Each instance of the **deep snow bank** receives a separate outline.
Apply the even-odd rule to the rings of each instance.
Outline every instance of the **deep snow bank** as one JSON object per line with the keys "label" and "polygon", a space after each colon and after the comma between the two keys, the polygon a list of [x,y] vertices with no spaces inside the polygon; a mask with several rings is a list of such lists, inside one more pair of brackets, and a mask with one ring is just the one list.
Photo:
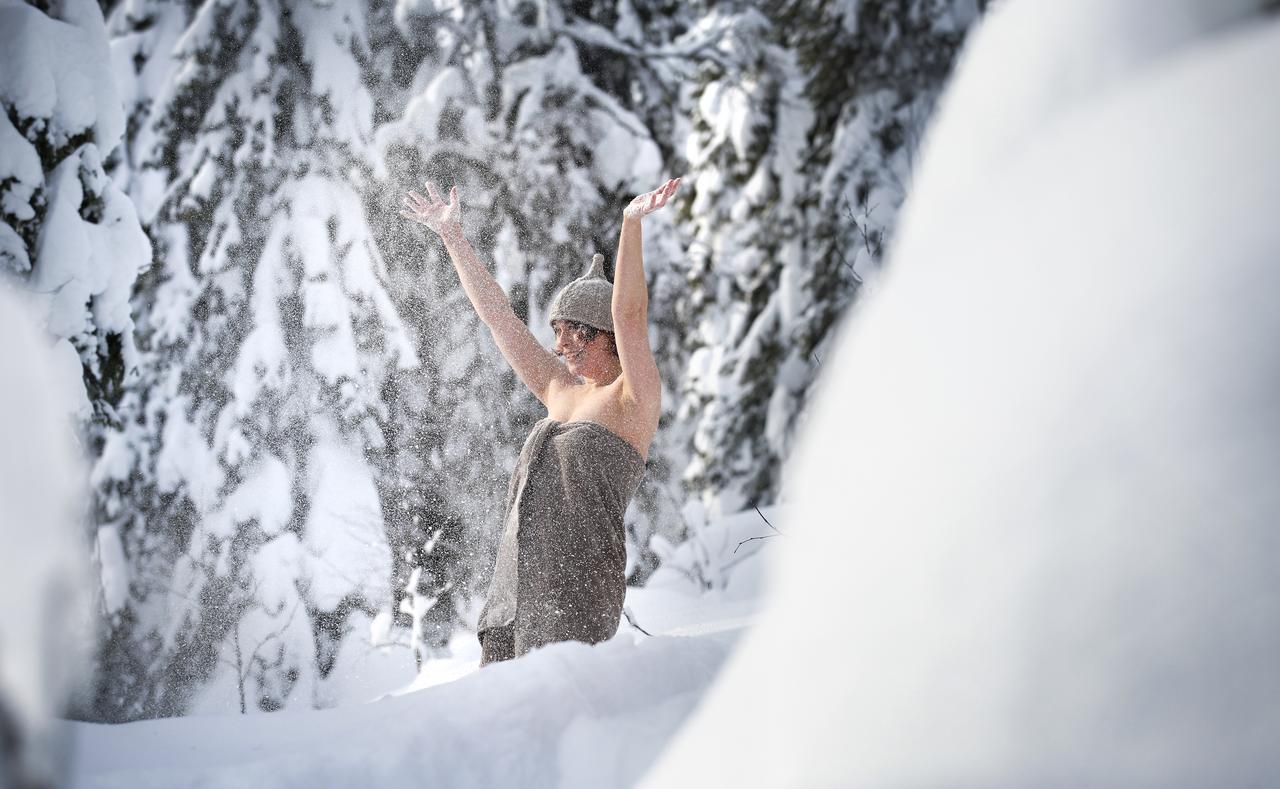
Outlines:
{"label": "deep snow bank", "polygon": [[1280,110],[1271,76],[1280,73],[1280,17],[1246,13],[1254,3],[1092,1],[1071,4],[1001,3],[973,39],[933,128],[882,289],[851,322],[811,420],[797,469],[796,512],[768,606],[647,786],[822,786],[1264,785],[1280,774],[1280,603],[1276,582],[1280,556],[1280,392],[1279,226]]}
{"label": "deep snow bank", "polygon": [[62,744],[55,719],[87,664],[92,631],[86,541],[77,530],[78,507],[85,497],[85,470],[75,444],[68,388],[58,386],[61,357],[38,327],[35,312],[7,281],[0,280],[0,437],[0,573],[4,594],[0,607],[0,786],[46,784],[56,779]]}
{"label": "deep snow bank", "polygon": [[179,718],[111,726],[79,724],[75,785],[88,787],[263,786],[283,787],[418,786],[479,787],[629,786],[644,771],[695,703],[736,638],[733,631],[695,637],[656,637],[635,645],[626,634],[596,649],[575,643],[553,645],[512,663],[495,665],[446,684],[372,703],[318,712],[283,712],[264,715]]}
{"label": "deep snow bank", "polygon": [[478,652],[473,637],[459,639],[453,658],[429,661],[416,681],[386,699],[324,711],[177,718],[118,725],[73,724],[77,740],[74,785],[85,787],[402,786],[492,787],[606,787],[631,785],[644,773],[697,703],[758,606],[764,563],[778,541],[751,538],[777,533],[763,518],[785,529],[776,508],[732,516],[702,528],[696,538],[676,547],[664,547],[665,563],[644,588],[628,590],[627,610],[649,636],[625,623],[616,638],[595,648],[575,643],[553,645],[518,660],[477,670]]}

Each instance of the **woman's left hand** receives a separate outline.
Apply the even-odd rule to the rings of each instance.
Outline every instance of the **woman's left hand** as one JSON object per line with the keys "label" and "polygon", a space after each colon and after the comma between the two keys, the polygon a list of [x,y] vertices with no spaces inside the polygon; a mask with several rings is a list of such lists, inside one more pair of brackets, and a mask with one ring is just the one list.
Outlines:
{"label": "woman's left hand", "polygon": [[456,187],[450,189],[448,203],[443,200],[432,182],[428,181],[426,185],[430,198],[425,198],[417,192],[410,191],[404,199],[406,209],[401,211],[401,216],[426,226],[447,241],[455,240],[462,237],[462,210]]}
{"label": "woman's left hand", "polygon": [[680,183],[680,177],[668,181],[661,187],[650,192],[642,194],[634,198],[624,210],[624,218],[641,219],[666,205],[670,198],[675,195]]}

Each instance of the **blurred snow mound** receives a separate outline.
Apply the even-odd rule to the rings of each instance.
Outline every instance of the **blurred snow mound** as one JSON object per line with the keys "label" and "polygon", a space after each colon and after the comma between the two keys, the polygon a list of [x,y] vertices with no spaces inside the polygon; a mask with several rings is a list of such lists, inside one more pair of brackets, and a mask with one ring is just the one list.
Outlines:
{"label": "blurred snow mound", "polygon": [[4,595],[0,610],[0,743],[0,785],[46,785],[56,777],[59,744],[54,717],[60,711],[85,665],[90,638],[86,571],[87,541],[77,536],[77,517],[86,497],[84,470],[75,449],[70,403],[65,402],[66,387],[56,385],[54,349],[37,329],[31,311],[5,281],[0,281],[0,468],[0,576]]}
{"label": "blurred snow mound", "polygon": [[1280,108],[1270,76],[1280,72],[1280,20],[1245,2],[1112,3],[1000,3],[972,39],[930,134],[883,286],[847,326],[795,468],[795,515],[767,608],[648,785],[1261,786],[1280,774],[1280,607],[1275,570],[1280,562],[1280,417],[1276,249],[1280,249]]}

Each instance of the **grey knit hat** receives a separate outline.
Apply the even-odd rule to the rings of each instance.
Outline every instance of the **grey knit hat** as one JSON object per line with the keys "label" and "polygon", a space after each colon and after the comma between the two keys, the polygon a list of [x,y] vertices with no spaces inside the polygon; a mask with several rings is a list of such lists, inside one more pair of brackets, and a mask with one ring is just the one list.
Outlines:
{"label": "grey knit hat", "polygon": [[562,320],[578,322],[610,333],[614,331],[612,317],[612,283],[604,276],[604,256],[598,253],[593,256],[589,269],[585,275],[568,283],[556,296],[551,305],[550,321]]}

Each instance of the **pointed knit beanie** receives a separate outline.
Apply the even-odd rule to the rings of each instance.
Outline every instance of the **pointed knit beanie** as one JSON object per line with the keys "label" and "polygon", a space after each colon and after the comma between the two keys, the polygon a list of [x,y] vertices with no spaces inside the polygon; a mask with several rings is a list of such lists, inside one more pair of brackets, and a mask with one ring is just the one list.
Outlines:
{"label": "pointed knit beanie", "polygon": [[612,317],[612,283],[606,278],[603,267],[604,257],[598,253],[593,256],[589,269],[585,275],[568,283],[556,296],[552,303],[550,314],[550,321],[563,320],[578,322],[610,333],[614,331]]}

